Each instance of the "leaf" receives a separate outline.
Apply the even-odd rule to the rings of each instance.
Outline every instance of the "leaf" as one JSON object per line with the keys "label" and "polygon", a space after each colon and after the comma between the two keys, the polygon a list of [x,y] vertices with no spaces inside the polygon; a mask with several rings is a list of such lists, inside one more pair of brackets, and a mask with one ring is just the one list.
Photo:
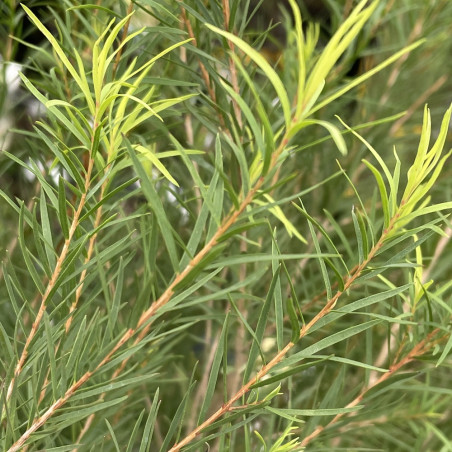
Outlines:
{"label": "leaf", "polygon": [[160,161],[156,155],[150,150],[143,146],[139,145],[138,144],[135,148],[138,152],[142,153],[164,176],[164,177],[176,186],[179,187],[179,185],[177,181],[173,178],[166,168]]}
{"label": "leaf", "polygon": [[244,383],[248,381],[252,373],[255,362],[260,351],[261,343],[264,335],[265,329],[268,319],[268,317],[274,292],[280,273],[280,265],[277,271],[273,273],[272,280],[269,287],[265,301],[260,312],[255,333],[256,340],[253,341],[250,351],[243,378]]}
{"label": "leaf", "polygon": [[[281,278],[282,277],[278,276],[274,294],[275,308],[276,339],[278,350],[281,350],[284,346],[284,315],[282,295],[281,284]],[[278,271],[280,264],[278,257],[281,254],[277,244],[276,231],[276,227],[273,233],[270,228],[270,232],[272,237],[272,255],[276,257],[272,262],[272,272],[274,273]],[[282,261],[282,264],[285,269],[284,261]]]}
{"label": "leaf", "polygon": [[251,128],[253,138],[256,140],[257,149],[261,154],[263,159],[266,160],[266,147],[264,143],[264,137],[261,132],[261,128],[257,122],[255,116],[243,98],[231,88],[228,84],[221,80],[221,84],[223,87],[239,106],[241,110],[248,122]]}
{"label": "leaf", "polygon": [[305,49],[305,42],[302,25],[302,19],[298,5],[295,0],[289,0],[290,5],[292,10],[295,24],[295,32],[297,48],[298,72],[297,95],[297,103],[295,117],[298,118],[301,116],[303,105],[302,101],[303,97],[306,80],[306,72]]}
{"label": "leaf", "polygon": [[294,354],[274,367],[274,371],[281,367],[285,367],[290,366],[304,359],[308,358],[322,350],[339,342],[341,342],[362,332],[382,322],[380,321],[382,320],[376,319],[358,325],[352,326],[336,333],[332,334],[325,338],[320,340],[303,350]]}
{"label": "leaf", "polygon": [[133,163],[134,168],[141,180],[143,191],[147,199],[157,218],[161,233],[165,242],[174,271],[178,271],[178,264],[179,260],[177,254],[176,247],[173,236],[173,230],[169,221],[162,203],[157,193],[149,176],[145,171],[128,140],[126,140],[127,149]]}
{"label": "leaf", "polygon": [[377,6],[377,3],[373,3],[366,9],[362,11],[366,3],[366,0],[362,0],[353,10],[339,27],[326,46],[323,50],[319,58],[311,72],[306,83],[306,87],[304,93],[303,104],[310,102],[312,97],[317,90],[320,82],[326,79],[331,69],[335,64],[361,30]]}
{"label": "leaf", "polygon": [[115,19],[110,20],[110,21],[94,44],[92,55],[93,79],[93,83],[96,101],[100,104],[100,99],[101,91],[104,80],[106,68],[108,67],[107,58],[108,53],[112,47],[114,41],[120,30],[130,18],[133,12],[121,19],[109,34],[100,52],[99,53],[100,44],[109,31],[115,20]]}
{"label": "leaf", "polygon": [[[247,331],[253,339],[257,342],[258,342],[257,338],[254,331],[253,330],[243,315],[238,308],[237,305],[229,293],[228,295],[228,299],[238,317],[245,327]],[[261,354],[261,358],[264,359],[264,357],[260,348],[259,351]]]}
{"label": "leaf", "polygon": [[358,249],[358,254],[359,264],[363,263],[364,259],[364,248],[362,232],[358,219],[357,215],[355,213],[355,207],[353,206],[351,211],[355,233]]}
{"label": "leaf", "polygon": [[[69,357],[66,363],[66,369],[68,374],[72,372],[78,360],[83,349],[82,345],[87,333],[86,326],[86,316],[84,316],[81,322],[79,327],[74,341],[70,349],[69,353]],[[74,375],[74,380],[77,380],[77,375]]]}
{"label": "leaf", "polygon": [[443,351],[436,364],[436,367],[440,366],[448,356],[452,348],[452,336],[449,332],[449,337],[447,342],[444,347]]}
{"label": "leaf", "polygon": [[56,361],[55,356],[55,345],[54,340],[52,337],[52,329],[47,312],[44,312],[44,324],[45,334],[50,365],[50,378],[52,386],[52,391],[53,399],[56,400],[60,397],[60,391],[58,387],[58,378]]}
{"label": "leaf", "polygon": [[94,114],[95,109],[94,104],[88,84],[86,79],[82,79],[76,71],[70,62],[66,55],[66,54],[60,46],[55,38],[52,34],[42,23],[28,7],[23,4],[20,4],[25,11],[31,20],[36,26],[45,36],[51,44],[61,61],[66,68],[72,76],[75,81],[82,91],[84,95],[88,105],[90,109],[91,114]]}
{"label": "leaf", "polygon": [[24,227],[25,207],[22,201],[20,205],[19,225],[19,229],[18,240],[27,269],[34,283],[41,294],[45,293],[44,292],[44,286],[41,278],[38,274],[35,265],[32,261],[30,257],[31,254],[27,247],[25,242]]}
{"label": "leaf", "polygon": [[337,268],[334,264],[329,258],[325,257],[323,260],[334,273],[335,275],[339,290],[339,291],[343,292],[345,286],[344,281],[341,274]]}
{"label": "leaf", "polygon": [[[331,238],[329,233],[325,229],[317,220],[307,213],[307,211],[302,207],[295,203],[291,204],[300,211],[304,217],[318,229],[324,238],[337,255],[344,268],[347,273],[349,272],[347,266]],[[348,241],[345,237],[339,225],[335,221],[329,213],[325,211],[325,212],[333,226],[336,231],[341,238],[344,243],[348,245]],[[339,276],[338,282],[341,284],[340,280],[342,280],[341,276],[337,274],[339,272],[336,268],[328,258],[325,258],[325,262],[331,267],[336,274],[337,278]],[[350,253],[353,257],[353,254],[350,249]]]}
{"label": "leaf", "polygon": [[309,116],[339,98],[352,89],[365,81],[406,54],[407,54],[421,45],[427,40],[421,39],[397,52],[375,67],[354,79],[343,87],[339,89],[331,95],[319,102],[309,112]]}
{"label": "leaf", "polygon": [[327,121],[315,120],[304,120],[296,124],[291,127],[288,133],[288,137],[292,138],[302,129],[310,125],[319,125],[325,128],[329,132],[339,151],[343,156],[347,155],[347,147],[344,139],[341,133],[338,128],[331,123]]}
{"label": "leaf", "polygon": [[117,439],[112,427],[111,426],[111,425],[106,418],[105,421],[105,422],[110,433],[110,435],[113,441],[113,443],[116,449],[116,452],[121,452],[119,447]]}
{"label": "leaf", "polygon": [[[326,295],[329,300],[332,296],[332,289],[331,284],[325,263],[321,255],[321,250],[319,241],[316,234],[312,223],[308,221],[308,225],[315,248],[315,249],[318,254],[318,260],[323,280],[324,286],[325,284]],[[300,199],[301,205],[304,211],[304,206]]]}
{"label": "leaf", "polygon": [[[231,148],[239,164],[240,169],[241,181],[242,185],[241,189],[244,194],[248,193],[250,189],[250,184],[252,179],[243,147],[238,145],[226,134],[225,134],[224,138]],[[223,179],[225,186],[229,178],[225,175]]]}
{"label": "leaf", "polygon": [[304,370],[314,366],[329,359],[331,357],[327,357],[320,359],[316,360],[297,366],[291,366],[288,370],[279,373],[275,375],[261,380],[251,386],[251,390],[252,389],[265,386],[279,382],[291,376],[299,373]]}
{"label": "leaf", "polygon": [[291,297],[287,297],[287,311],[289,316],[292,332],[291,338],[291,342],[295,344],[296,343],[298,342],[300,334],[300,326],[298,320],[298,319],[294,306],[293,301]]}
{"label": "leaf", "polygon": [[221,366],[221,362],[223,358],[224,348],[228,330],[229,312],[228,312],[225,317],[220,337],[218,343],[217,347],[211,367],[209,377],[206,388],[204,392],[203,401],[198,418],[197,425],[199,425],[206,419],[207,411],[211,403],[217,383],[219,379],[219,373]]}
{"label": "leaf", "polygon": [[144,408],[138,417],[138,418],[130,435],[130,437],[127,446],[126,452],[133,452],[135,440],[139,432],[141,425],[142,420],[145,412]]}
{"label": "leaf", "polygon": [[69,237],[69,225],[66,208],[66,203],[65,186],[63,178],[60,176],[58,180],[58,188],[59,216],[60,223],[64,237],[67,240]]}
{"label": "leaf", "polygon": [[42,236],[42,231],[37,218],[37,207],[36,203],[33,207],[33,211],[31,216],[33,225],[32,227],[35,246],[38,254],[39,264],[43,269],[45,273],[50,280],[52,272],[50,267],[44,250]]}
{"label": "leaf", "polygon": [[266,410],[283,417],[287,415],[292,416],[335,416],[341,414],[351,413],[362,409],[365,405],[357,405],[352,407],[346,408],[347,407],[341,408],[319,409],[282,409],[270,407],[266,407]]}
{"label": "leaf", "polygon": [[157,388],[153,400],[145,426],[143,433],[142,439],[140,445],[139,452],[148,452],[150,449],[151,442],[155,425],[156,425],[156,420],[159,407],[161,402],[159,400],[159,388]]}
{"label": "leaf", "polygon": [[269,206],[268,211],[272,213],[285,227],[290,237],[294,236],[303,243],[307,244],[306,239],[301,235],[297,229],[293,224],[286,216],[281,208],[277,204],[269,194],[264,194],[264,196],[268,202],[262,201],[258,199],[253,200],[254,203],[263,206]]}
{"label": "leaf", "polygon": [[119,263],[118,274],[112,306],[109,307],[108,318],[107,329],[110,335],[110,342],[114,337],[114,328],[115,328],[118,316],[122,294],[124,278],[124,260],[121,255]]}
{"label": "leaf", "polygon": [[177,429],[180,425],[182,421],[183,417],[189,397],[194,386],[194,381],[188,388],[173,417],[167,433],[163,442],[159,450],[162,452],[166,451]]}
{"label": "leaf", "polygon": [[7,334],[1,322],[0,324],[0,339],[1,349],[6,351],[8,355],[9,359],[11,363],[15,360],[16,357],[12,347],[11,343]]}
{"label": "leaf", "polygon": [[[46,144],[67,172],[68,172],[69,176],[77,182],[77,185],[80,190],[84,190],[85,181],[81,175],[82,171],[82,167],[77,168],[71,159],[72,154],[68,149],[64,152],[61,151],[56,143],[52,143],[48,137],[40,130],[36,127],[34,127],[35,130],[40,137]],[[80,163],[77,159],[77,164],[81,165]],[[43,127],[47,130],[49,128]]]}
{"label": "leaf", "polygon": [[356,216],[358,221],[358,225],[361,232],[363,248],[363,255],[364,259],[368,259],[368,254],[369,248],[367,230],[365,220],[363,216],[359,210],[356,210],[357,214]]}
{"label": "leaf", "polygon": [[378,184],[384,217],[384,228],[386,229],[389,225],[390,220],[391,216],[391,213],[389,209],[389,203],[385,184],[381,175],[375,167],[371,163],[364,159],[361,161],[370,169],[374,176]]}
{"label": "leaf", "polygon": [[79,406],[71,407],[71,409],[67,410],[63,413],[59,415],[55,415],[53,420],[55,428],[62,430],[67,427],[70,426],[95,413],[120,404],[126,400],[128,396],[123,396],[115,399],[104,402],[99,402],[94,405],[83,408]]}
{"label": "leaf", "polygon": [[[136,183],[136,181],[139,179],[136,177],[128,180],[111,191],[107,193],[92,207],[80,218],[79,222],[81,223],[95,213],[100,207],[108,202],[112,198],[116,195],[122,192],[127,188]],[[92,191],[90,191],[86,198],[87,200],[91,198]],[[96,186],[92,189],[95,190]]]}
{"label": "leaf", "polygon": [[[241,264],[246,263],[253,263],[271,261],[276,258],[270,254],[257,253],[253,255],[241,255],[237,257],[233,256],[224,258],[215,262],[208,267],[212,269],[215,268]],[[298,260],[308,258],[339,257],[335,254],[321,253],[320,254],[314,253],[300,253],[298,254],[284,254],[278,255],[278,260]]]}
{"label": "leaf", "polygon": [[235,44],[239,48],[260,67],[274,87],[282,106],[286,128],[289,128],[291,117],[291,108],[288,96],[283,83],[269,63],[264,59],[260,53],[255,50],[245,42],[236,36],[226,31],[220,29],[210,24],[206,23],[205,26],[216,33],[226,38]]}
{"label": "leaf", "polygon": [[239,69],[243,77],[247,83],[253,95],[256,105],[258,114],[263,126],[265,134],[264,138],[265,144],[265,153],[263,149],[264,160],[262,170],[263,175],[266,175],[270,165],[272,154],[274,150],[275,140],[271,124],[266,111],[262,103],[258,88],[256,87],[247,71],[243,66],[240,60],[235,54],[230,54],[231,57],[236,65]]}

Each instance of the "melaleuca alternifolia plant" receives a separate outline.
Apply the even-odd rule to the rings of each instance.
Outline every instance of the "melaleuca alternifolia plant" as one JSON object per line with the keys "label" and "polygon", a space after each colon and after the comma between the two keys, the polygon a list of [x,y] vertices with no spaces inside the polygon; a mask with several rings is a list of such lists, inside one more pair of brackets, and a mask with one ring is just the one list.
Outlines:
{"label": "melaleuca alternifolia plant", "polygon": [[[439,451],[451,430],[437,416],[446,417],[450,391],[443,387],[452,341],[450,334],[450,281],[435,267],[447,245],[448,211],[452,205],[439,190],[450,152],[444,152],[452,109],[448,108],[433,140],[429,108],[425,107],[416,155],[408,160],[395,148],[391,154],[367,137],[371,130],[404,117],[403,112],[351,125],[348,115],[352,90],[392,64],[399,65],[424,42],[415,41],[351,78],[345,69],[364,48],[371,48],[372,36],[393,4],[361,1],[352,11],[346,8],[329,40],[319,46],[320,27],[309,23],[305,28],[296,1],[290,0],[291,16],[287,24],[287,43],[275,65],[266,58],[263,46],[269,30],[250,41],[247,29],[252,9],[238,1],[204,2],[196,0],[186,3],[148,2],[90,5],[67,2],[65,14],[54,14],[54,34],[27,5],[22,10],[48,41],[31,73],[21,73],[22,83],[45,108],[46,116],[25,133],[31,157],[19,158],[11,148],[3,156],[34,175],[33,199],[18,200],[1,190],[4,208],[14,211],[19,225],[2,272],[2,318],[0,333],[2,343],[1,450],[172,450],[299,450],[305,447],[386,447],[417,450],[428,441]],[[398,420],[410,426],[412,434],[400,440]],[[429,276],[436,271],[440,282],[435,285]]]}

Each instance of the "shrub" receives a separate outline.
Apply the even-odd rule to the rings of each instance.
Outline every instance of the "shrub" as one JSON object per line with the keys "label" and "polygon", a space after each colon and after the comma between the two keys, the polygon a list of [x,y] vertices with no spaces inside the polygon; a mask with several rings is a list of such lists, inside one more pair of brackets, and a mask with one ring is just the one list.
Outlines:
{"label": "shrub", "polygon": [[[7,451],[49,451],[245,450],[281,451],[300,450],[448,450],[452,447],[450,371],[451,328],[450,195],[447,142],[451,113],[447,31],[452,17],[452,5],[446,2],[392,1],[328,2],[329,18],[318,24],[307,19],[309,9],[290,0],[282,14],[283,26],[259,29],[259,6],[237,0],[172,2],[163,0],[109,1],[96,4],[32,2],[19,6],[13,0],[4,4],[2,77],[5,82],[20,61],[20,88],[3,85],[1,106],[5,129],[1,159],[2,268],[1,273],[1,449]],[[26,91],[40,102],[42,113],[28,121],[12,105],[30,105]],[[30,33],[43,36],[42,46],[34,46]]]}

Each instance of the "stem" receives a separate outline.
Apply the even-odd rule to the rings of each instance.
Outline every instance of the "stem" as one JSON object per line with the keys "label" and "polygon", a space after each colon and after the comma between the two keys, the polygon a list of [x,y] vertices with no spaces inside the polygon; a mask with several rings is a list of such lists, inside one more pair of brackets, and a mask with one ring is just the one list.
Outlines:
{"label": "stem", "polygon": [[[237,210],[231,212],[225,219],[210,240],[189,263],[181,273],[177,275],[173,281],[163,293],[147,310],[143,312],[135,328],[130,328],[126,331],[113,348],[92,371],[88,371],[67,390],[63,397],[59,399],[41,416],[33,421],[31,425],[7,452],[14,452],[19,450],[33,433],[37,430],[60,408],[67,402],[70,398],[84,383],[90,379],[92,375],[104,365],[109,362],[115,352],[130,339],[141,329],[141,332],[135,340],[134,345],[140,342],[147,334],[151,326],[148,322],[155,314],[158,310],[171,300],[177,285],[182,282],[210,251],[218,242],[221,237],[237,220],[254,198],[256,194],[265,182],[265,178],[262,176],[257,180],[255,185],[244,198]],[[270,167],[274,166],[288,142],[286,131],[279,146],[272,157]],[[112,380],[122,371],[130,358],[130,357],[124,360],[113,375]],[[93,163],[91,158],[89,170],[92,170]]]}
{"label": "stem", "polygon": [[[234,60],[229,56],[229,68],[231,79],[231,83],[234,90],[238,95],[240,92],[236,67]],[[223,7],[224,19],[225,30],[229,30],[230,13],[230,9],[229,0],[222,0]],[[232,98],[232,101],[235,117],[240,128],[243,126],[241,114],[241,110],[236,100]],[[232,41],[228,40],[228,45],[231,51],[234,52],[235,47]]]}
{"label": "stem", "polygon": [[[73,320],[73,313],[77,306],[83,290],[84,286],[84,282],[87,272],[87,267],[82,272],[79,279],[79,284],[76,291],[75,295],[75,299],[71,305],[69,312],[70,315],[66,322],[65,327],[66,335],[69,330]],[[84,263],[85,265],[91,260],[94,249],[94,247],[98,234],[99,233],[94,233],[91,237],[89,241],[87,253]],[[100,224],[102,216],[102,204],[97,211],[95,220],[94,225],[94,229],[97,229]],[[104,196],[106,188],[108,184],[108,179],[102,184],[100,196],[100,200],[102,200]]]}
{"label": "stem", "polygon": [[[186,436],[183,440],[173,446],[169,452],[176,452],[196,438],[203,430],[225,414],[231,410],[233,404],[247,393],[255,383],[259,381],[271,371],[273,367],[280,363],[290,350],[294,347],[295,343],[289,342],[282,350],[251,379],[232,396],[226,404],[225,404],[200,425]],[[350,288],[355,280],[360,276],[362,272],[383,244],[384,234],[370,252],[367,259],[357,267],[355,273],[351,275],[344,285],[344,290],[336,293],[326,304],[313,319],[300,330],[299,339],[303,339],[315,324],[332,310],[336,304],[340,296]]]}
{"label": "stem", "polygon": [[[114,80],[120,61],[123,51],[124,47],[121,47],[116,55],[112,70],[112,79]],[[123,43],[127,36],[130,23],[131,19],[131,17],[129,17],[129,18],[124,25],[122,34],[121,39],[121,44]],[[133,9],[133,2],[131,1],[127,10],[126,16],[132,13]]]}
{"label": "stem", "polygon": [[20,374],[27,358],[29,347],[33,339],[37,332],[39,325],[46,310],[47,302],[50,294],[53,289],[62,270],[63,264],[67,256],[72,239],[78,226],[78,222],[85,204],[87,194],[91,181],[91,176],[94,165],[94,160],[90,159],[88,168],[85,177],[84,193],[83,191],[77,210],[74,215],[69,231],[68,237],[65,241],[61,252],[56,264],[50,280],[48,284],[45,292],[42,298],[41,304],[23,349],[19,360],[15,368],[14,374],[8,387],[6,401],[9,401],[16,381]]}
{"label": "stem", "polygon": [[[440,330],[437,328],[431,332],[428,336],[418,343],[407,355],[391,366],[390,370],[379,377],[374,383],[370,384],[362,390],[360,394],[351,402],[345,408],[352,408],[361,403],[366,394],[373,388],[388,379],[403,367],[415,360],[417,356],[423,355],[431,349],[438,341],[432,342],[432,339],[437,335]],[[300,445],[303,447],[307,446],[308,444],[322,432],[333,425],[348,413],[338,413],[327,425],[317,427],[313,432],[304,438]]]}
{"label": "stem", "polygon": [[[279,363],[296,344],[290,341],[283,349],[250,380],[233,395],[226,404],[225,404],[200,425],[186,436],[183,440],[173,446],[169,452],[176,452],[196,438],[203,430],[229,411],[231,410],[232,405],[249,391],[251,387],[269,373],[273,367]],[[311,330],[313,326],[333,309],[341,295],[349,289],[360,275],[383,245],[385,240],[395,227],[396,222],[399,217],[398,211],[391,220],[387,229],[384,230],[380,238],[370,251],[366,260],[365,260],[354,269],[344,284],[344,289],[336,293],[325,305],[310,322],[302,327],[299,336],[300,340]]]}

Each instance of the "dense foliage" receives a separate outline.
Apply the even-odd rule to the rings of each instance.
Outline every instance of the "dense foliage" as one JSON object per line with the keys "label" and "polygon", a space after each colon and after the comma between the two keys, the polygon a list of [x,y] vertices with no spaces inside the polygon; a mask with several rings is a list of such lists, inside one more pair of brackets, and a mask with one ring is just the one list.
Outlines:
{"label": "dense foliage", "polygon": [[7,2],[0,4],[0,215],[3,223],[0,232],[0,450],[5,451],[174,451],[183,450],[252,451],[331,450],[452,451],[451,327],[452,297],[451,221],[450,119],[451,105],[452,3],[445,0],[284,2],[237,0],[108,0],[91,4],[78,0]]}

